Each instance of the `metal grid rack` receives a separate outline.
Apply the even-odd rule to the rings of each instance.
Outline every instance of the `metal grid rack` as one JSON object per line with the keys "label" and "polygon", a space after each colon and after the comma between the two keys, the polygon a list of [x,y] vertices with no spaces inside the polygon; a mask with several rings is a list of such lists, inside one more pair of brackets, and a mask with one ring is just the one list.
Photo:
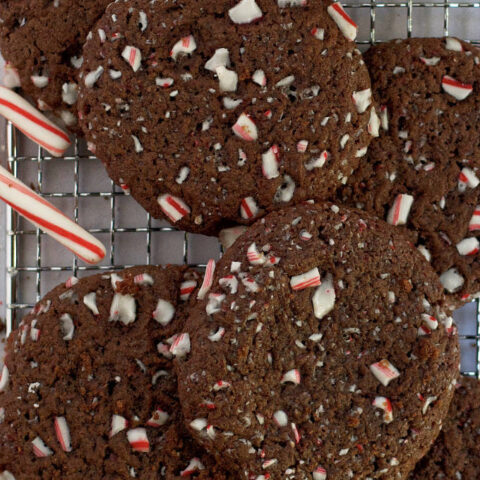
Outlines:
{"label": "metal grid rack", "polygon": [[[88,266],[60,248],[44,234],[27,223],[8,207],[6,215],[6,253],[7,257],[6,312],[7,335],[35,303],[54,286],[73,275],[79,277],[107,270],[120,269],[136,264],[182,263],[203,268],[207,259],[221,255],[217,240],[180,232],[165,223],[154,220],[108,179],[100,163],[89,154],[83,142],[77,140],[64,158],[56,159],[40,148],[34,146],[9,124],[6,124],[6,154],[12,173],[27,183],[31,182],[39,192],[102,240],[107,246],[107,258],[98,266]],[[343,4],[360,27],[357,42],[362,50],[374,43],[396,38],[415,36],[438,36],[455,35],[480,45],[480,2],[473,1],[461,2],[434,0],[427,2],[392,0],[386,2],[350,0]],[[478,303],[466,306],[455,315],[459,326],[462,351],[462,372],[467,375],[480,377],[480,316]]]}

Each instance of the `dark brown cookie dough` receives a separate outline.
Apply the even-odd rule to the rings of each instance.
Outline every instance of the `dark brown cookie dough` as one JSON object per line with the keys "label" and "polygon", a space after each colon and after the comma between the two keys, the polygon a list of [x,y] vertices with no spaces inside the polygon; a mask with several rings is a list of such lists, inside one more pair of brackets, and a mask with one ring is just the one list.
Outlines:
{"label": "dark brown cookie dough", "polygon": [[456,389],[450,409],[440,434],[430,451],[415,468],[409,480],[441,480],[474,479],[480,478],[480,381],[474,378],[462,377]]}
{"label": "dark brown cookie dough", "polygon": [[[401,194],[413,197],[403,197],[404,212],[399,212],[397,224],[404,225],[411,239],[431,261],[433,267],[439,274],[452,303],[456,304],[467,301],[480,292],[480,263],[478,253],[480,225],[479,188],[480,144],[480,50],[456,39],[420,39],[398,40],[372,47],[364,56],[371,73],[374,95],[381,106],[383,128],[380,137],[372,142],[366,159],[362,161],[358,170],[351,178],[341,197],[346,202],[375,213],[385,220],[398,204],[396,200]],[[408,215],[409,200],[414,200]],[[462,82],[463,86],[454,86],[455,82]]]}
{"label": "dark brown cookie dough", "polygon": [[6,359],[9,381],[3,371],[0,398],[3,419],[0,425],[0,472],[7,470],[18,480],[87,479],[179,479],[187,475],[191,478],[225,480],[225,476],[217,469],[213,460],[190,439],[184,427],[177,398],[176,378],[172,369],[172,357],[180,353],[186,337],[174,337],[183,333],[186,303],[181,298],[181,291],[193,287],[198,280],[195,273],[180,267],[137,267],[113,274],[99,275],[83,279],[73,286],[60,286],[47,295],[9,338]]}
{"label": "dark brown cookie dough", "polygon": [[[191,336],[191,353],[178,361],[179,393],[187,425],[194,436],[221,462],[234,463],[243,478],[258,479],[404,479],[431,445],[447,412],[458,373],[459,355],[455,327],[437,305],[443,298],[442,288],[434,271],[398,230],[366,213],[329,204],[298,207],[272,213],[251,227],[225,254],[218,264],[210,294],[190,312],[186,328]],[[206,401],[214,403],[215,409],[206,409]]]}
{"label": "dark brown cookie dough", "polygon": [[0,50],[5,59],[17,70],[22,90],[36,100],[39,108],[48,111],[53,110],[64,122],[72,132],[79,133],[76,105],[78,90],[75,76],[81,64],[81,49],[89,31],[104,11],[111,0],[0,0]]}
{"label": "dark brown cookie dough", "polygon": [[[116,183],[130,188],[132,195],[155,217],[168,219],[181,229],[211,234],[232,223],[248,224],[272,209],[313,198],[324,199],[344,183],[365,153],[371,137],[367,130],[370,119],[377,120],[371,101],[370,81],[360,53],[344,35],[327,12],[329,1],[313,0],[308,2],[265,0],[243,0],[238,8],[236,0],[203,0],[182,2],[134,0],[111,5],[95,28],[105,31],[105,42],[95,33],[85,45],[79,104],[86,137]],[[257,20],[239,25],[244,13]]]}

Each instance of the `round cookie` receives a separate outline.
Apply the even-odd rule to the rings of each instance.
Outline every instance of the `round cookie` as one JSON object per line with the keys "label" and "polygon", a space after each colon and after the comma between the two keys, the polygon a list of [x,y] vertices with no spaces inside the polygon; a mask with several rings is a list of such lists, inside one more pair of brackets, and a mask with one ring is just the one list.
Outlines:
{"label": "round cookie", "polygon": [[235,464],[242,478],[260,480],[269,479],[404,479],[434,440],[448,409],[458,371],[459,353],[455,328],[438,306],[444,296],[438,278],[424,259],[396,229],[363,212],[327,204],[302,206],[271,213],[241,236],[218,263],[209,296],[190,311],[186,328],[191,338],[191,353],[178,361],[179,393],[186,422],[193,436],[222,463]]}
{"label": "round cookie", "polygon": [[467,479],[480,478],[480,384],[478,379],[474,378],[462,377],[457,386],[447,418],[440,434],[430,451],[417,465],[409,480],[416,480]]}
{"label": "round cookie", "polygon": [[9,338],[6,353],[6,366],[0,380],[0,403],[1,410],[0,437],[0,478],[22,480],[63,478],[67,479],[171,479],[190,478],[223,480],[228,478],[218,470],[214,461],[190,439],[183,423],[176,390],[176,378],[172,369],[173,356],[182,354],[185,338],[182,334],[185,317],[185,299],[198,281],[197,274],[182,267],[137,267],[113,274],[98,275],[57,287],[42,300]]}
{"label": "round cookie", "polygon": [[[307,2],[277,0],[203,0],[172,3],[167,0],[134,0],[111,4],[84,48],[79,107],[83,119],[81,123],[91,148],[103,162],[114,181],[130,191],[135,199],[156,218],[166,218],[181,229],[212,235],[232,223],[248,224],[272,209],[313,198],[325,199],[345,182],[364,154],[372,136],[367,131],[370,118],[377,119],[371,101],[370,81],[360,53],[335,23],[334,17],[350,38],[354,38],[356,29],[338,4],[328,7],[330,1],[314,0]],[[96,32],[105,31],[105,42]]]}
{"label": "round cookie", "polygon": [[23,92],[35,99],[40,110],[53,110],[74,133],[81,133],[78,123],[76,105],[78,90],[75,76],[82,62],[81,49],[88,32],[104,11],[110,0],[59,0],[55,1],[35,0],[1,0],[0,5],[0,49],[4,57],[14,69],[9,69],[10,79],[9,86],[21,86]]}
{"label": "round cookie", "polygon": [[471,45],[453,38],[418,39],[398,40],[372,47],[365,53],[365,60],[370,70],[375,97],[381,106],[382,134],[371,143],[367,159],[362,161],[358,170],[350,179],[340,198],[345,202],[372,212],[407,231],[412,241],[418,246],[440,276],[450,301],[453,305],[468,301],[480,291],[480,263],[478,254],[480,226],[479,196],[480,136],[480,50]]}

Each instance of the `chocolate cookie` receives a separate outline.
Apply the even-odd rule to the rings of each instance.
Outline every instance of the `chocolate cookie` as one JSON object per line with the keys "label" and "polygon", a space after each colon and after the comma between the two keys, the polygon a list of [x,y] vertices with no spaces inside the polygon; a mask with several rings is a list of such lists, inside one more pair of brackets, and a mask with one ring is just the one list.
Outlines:
{"label": "chocolate cookie", "polygon": [[480,478],[480,384],[478,379],[462,377],[456,389],[450,409],[442,430],[438,438],[429,452],[416,467],[409,480],[472,479]]}
{"label": "chocolate cookie", "polygon": [[82,132],[78,126],[76,104],[78,93],[78,88],[75,77],[82,62],[81,49],[88,32],[104,11],[110,0],[59,0],[55,1],[39,0],[0,0],[0,51],[14,69],[14,81],[10,86],[21,86],[23,91],[37,101],[38,107],[42,110],[53,110],[73,132]]}
{"label": "chocolate cookie", "polygon": [[191,353],[178,361],[179,393],[186,422],[194,437],[221,462],[235,464],[242,478],[258,479],[403,479],[426,452],[434,439],[447,412],[458,373],[459,355],[455,328],[439,307],[443,294],[438,278],[428,264],[398,230],[366,213],[329,204],[320,206],[306,205],[272,213],[254,225],[230,247],[218,264],[209,295],[190,312],[186,328],[191,340]]}
{"label": "chocolate cookie", "polygon": [[436,270],[453,304],[467,301],[480,292],[480,262],[478,254],[480,226],[480,189],[479,185],[480,147],[480,50],[455,38],[398,40],[372,47],[365,55],[365,60],[370,69],[374,94],[381,106],[382,134],[372,142],[367,158],[351,178],[341,197],[347,203],[363,208],[404,229]]}
{"label": "chocolate cookie", "polygon": [[209,456],[190,439],[183,425],[176,390],[176,380],[172,367],[172,358],[184,354],[189,338],[183,334],[186,299],[198,281],[196,274],[181,267],[136,267],[116,274],[98,275],[58,287],[45,297],[8,340],[6,363],[0,382],[0,405],[2,414],[0,426],[0,472],[7,470],[13,477],[3,474],[8,480],[67,479],[179,479],[186,476],[202,479],[226,479]]}
{"label": "chocolate cookie", "polygon": [[371,131],[375,134],[377,119],[371,101],[370,81],[360,53],[353,43],[356,27],[339,5],[328,1],[224,0],[168,1],[131,0],[110,5],[84,48],[79,105],[86,137],[116,183],[130,188],[131,194],[156,218],[165,218],[184,230],[212,234],[231,223],[248,224],[272,209],[313,198],[326,198],[344,183],[365,153],[371,137],[367,130],[371,118]]}

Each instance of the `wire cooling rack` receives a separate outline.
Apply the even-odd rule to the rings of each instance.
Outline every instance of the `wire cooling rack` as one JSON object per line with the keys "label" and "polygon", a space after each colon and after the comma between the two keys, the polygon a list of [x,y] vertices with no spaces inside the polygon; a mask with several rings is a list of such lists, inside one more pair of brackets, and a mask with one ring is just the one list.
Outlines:
{"label": "wire cooling rack", "polygon": [[[56,159],[24,138],[11,124],[6,124],[6,155],[12,172],[103,241],[107,248],[106,259],[98,266],[87,266],[7,207],[6,216],[6,325],[8,334],[41,297],[56,285],[73,275],[79,277],[104,271],[142,264],[181,263],[203,267],[208,259],[220,256],[219,243],[214,239],[180,232],[165,223],[153,219],[127,195],[110,181],[99,161],[89,153],[82,141],[76,141],[65,157]],[[421,2],[393,0],[384,2],[351,0],[343,4],[359,26],[358,45],[363,50],[371,44],[395,38],[453,35],[480,44],[480,2],[461,2],[441,1]],[[462,370],[463,374],[479,376],[480,354],[480,323],[478,303],[473,303],[456,312],[455,317],[459,326],[462,355]]]}

